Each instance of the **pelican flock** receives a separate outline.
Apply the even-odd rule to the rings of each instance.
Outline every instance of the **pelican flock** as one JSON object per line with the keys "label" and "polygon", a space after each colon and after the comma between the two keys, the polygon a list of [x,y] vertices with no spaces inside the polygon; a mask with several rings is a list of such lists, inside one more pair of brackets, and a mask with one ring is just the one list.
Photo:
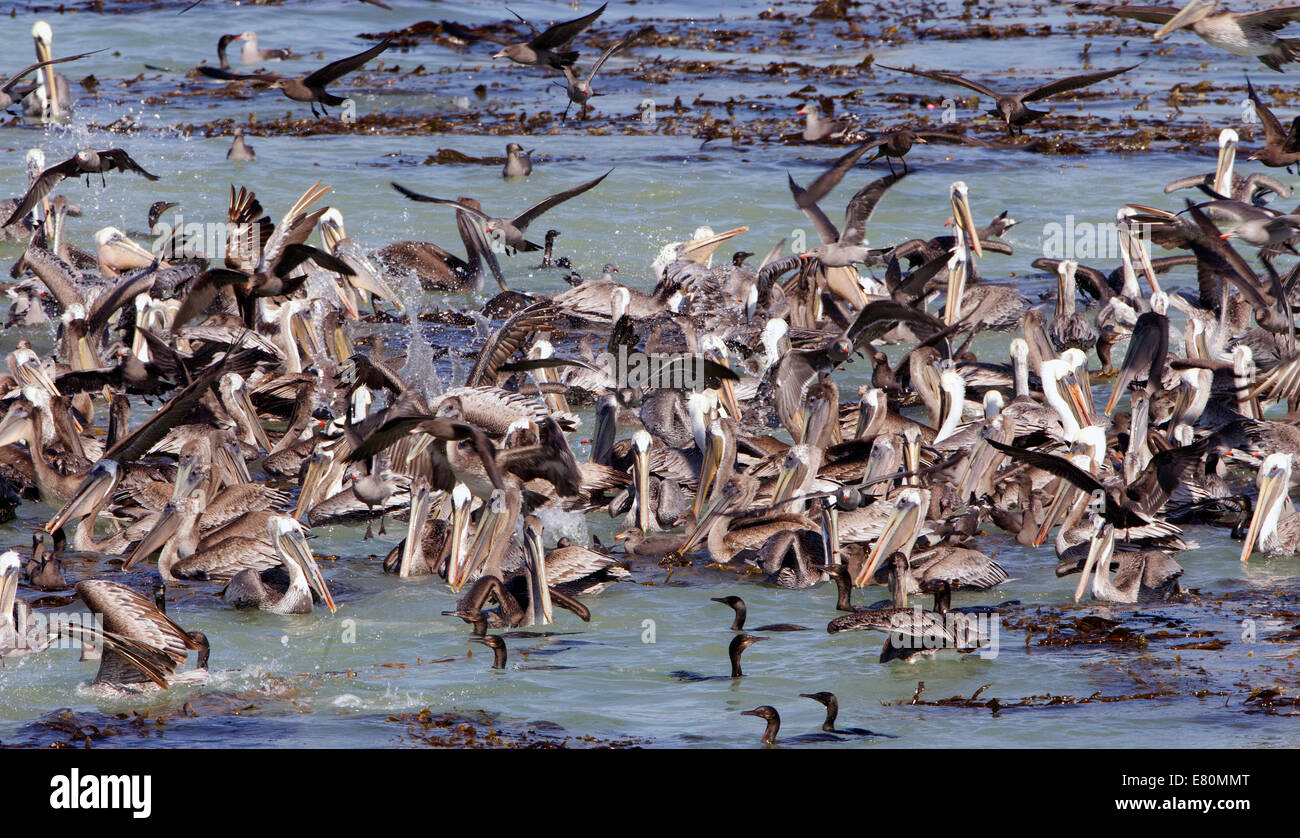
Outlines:
{"label": "pelican flock", "polygon": [[[241,667],[221,646],[224,611],[246,609],[242,619],[301,626],[342,619],[381,587],[420,592],[430,615],[493,651],[492,678],[520,668],[502,633],[553,626],[613,642],[608,626],[639,581],[692,603],[728,649],[732,674],[672,672],[678,681],[750,680],[794,642],[826,643],[847,667],[878,661],[924,672],[930,658],[967,660],[996,642],[989,623],[1022,607],[1002,594],[1009,581],[1040,570],[1063,578],[1034,604],[1086,614],[1156,606],[1176,616],[1198,586],[1196,543],[1235,530],[1242,574],[1266,561],[1293,566],[1300,554],[1300,519],[1290,499],[1300,442],[1300,349],[1295,324],[1299,215],[1268,206],[1292,186],[1247,164],[1289,172],[1300,160],[1297,124],[1284,124],[1250,85],[1265,147],[1242,162],[1237,130],[1221,131],[1215,169],[1113,195],[1118,250],[1100,257],[1029,259],[1006,202],[959,162],[976,149],[1037,166],[1031,136],[1049,114],[1027,105],[1129,82],[1144,72],[1133,62],[1050,79],[1019,95],[978,67],[958,71],[879,66],[880,83],[946,97],[954,85],[993,99],[992,119],[961,126],[913,123],[868,134],[809,97],[788,140],[814,155],[819,144],[849,146],[802,175],[771,176],[782,225],[810,224],[817,238],[792,251],[744,204],[681,211],[643,251],[648,270],[610,264],[602,244],[563,231],[578,215],[627,211],[642,187],[618,164],[589,180],[565,175],[549,198],[529,183],[552,161],[513,141],[484,177],[484,192],[509,182],[524,210],[445,192],[433,175],[373,173],[373,189],[401,202],[413,224],[454,223],[460,243],[407,240],[344,221],[368,199],[334,190],[328,168],[299,165],[253,124],[224,125],[232,182],[209,221],[227,234],[217,251],[180,228],[154,238],[168,211],[187,202],[177,163],[140,152],[129,131],[57,162],[55,134],[30,134],[26,168],[7,171],[12,348],[0,386],[0,478],[4,506],[40,505],[36,544],[0,554],[0,658],[58,654],[40,622],[40,591],[64,591],[100,621],[64,632],[100,653],[93,689],[117,697],[205,687],[216,669]],[[583,121],[597,107],[596,75],[653,58],[654,29],[610,22],[606,4],[541,30],[519,17],[479,39],[500,47],[480,71],[545,77],[566,92],[548,104]],[[403,50],[433,48],[389,34],[304,76],[230,71],[225,48],[235,42],[242,65],[296,59],[246,31],[220,40],[221,67],[199,67],[203,83],[278,90],[329,125],[348,100],[326,86],[370,85]],[[1194,0],[1182,8],[1074,4],[1079,12],[1161,24],[1156,40],[1188,28],[1210,45],[1283,72],[1300,50],[1279,32],[1300,16],[1300,7],[1237,14]],[[7,78],[0,93],[37,124],[69,121],[82,94],[52,67],[96,53],[54,58],[50,23],[33,26],[37,62]],[[745,634],[746,600],[692,592],[701,577],[770,590],[825,613],[814,633],[763,606],[761,636]],[[743,711],[767,721],[763,744],[872,740],[871,730],[835,727],[841,699],[811,690],[751,700],[813,699],[827,709],[820,732],[783,738],[775,705]],[[75,200],[104,194],[122,211],[99,210],[88,251],[68,233]],[[316,538],[339,527],[385,542],[380,557],[335,554]],[[935,142],[956,159],[948,185],[919,197],[914,185]],[[919,200],[935,221],[898,233],[903,211]],[[410,288],[458,296],[460,311],[445,312]],[[297,200],[257,185],[274,166]],[[82,554],[114,557],[87,578]],[[558,272],[605,263],[599,280]],[[166,606],[185,596],[184,629]],[[618,532],[608,547],[587,526]],[[175,187],[158,202],[154,183]]]}

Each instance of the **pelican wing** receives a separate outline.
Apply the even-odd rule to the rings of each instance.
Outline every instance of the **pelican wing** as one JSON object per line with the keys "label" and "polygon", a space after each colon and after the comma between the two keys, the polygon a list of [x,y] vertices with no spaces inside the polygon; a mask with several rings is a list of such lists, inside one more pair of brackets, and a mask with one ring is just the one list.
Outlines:
{"label": "pelican wing", "polygon": [[1243,30],[1248,31],[1252,29],[1274,32],[1280,30],[1293,21],[1300,20],[1300,6],[1293,5],[1240,14],[1238,20]]}

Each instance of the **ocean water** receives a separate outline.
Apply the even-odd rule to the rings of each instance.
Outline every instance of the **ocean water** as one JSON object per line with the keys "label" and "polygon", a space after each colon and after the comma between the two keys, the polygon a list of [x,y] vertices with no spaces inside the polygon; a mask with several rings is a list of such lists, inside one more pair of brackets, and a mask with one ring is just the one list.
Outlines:
{"label": "ocean water", "polygon": [[[1135,27],[1084,34],[1098,19],[1066,16],[1051,4],[974,4],[976,22],[994,26],[1000,38],[969,38],[960,3],[933,3],[892,30],[887,11],[860,7],[856,34],[845,21],[799,22],[812,3],[728,3],[718,18],[691,20],[698,6],[680,1],[613,3],[592,32],[604,42],[638,24],[687,35],[679,45],[643,47],[609,61],[588,122],[550,120],[528,135],[511,134],[509,114],[562,111],[565,96],[537,71],[491,61],[490,43],[456,50],[428,42],[384,55],[375,67],[336,85],[354,99],[357,116],[448,117],[441,133],[341,127],[306,136],[249,130],[257,162],[226,161],[229,121],[278,125],[310,114],[274,90],[219,97],[221,85],[182,77],[200,59],[214,64],[217,35],[256,28],[265,49],[289,45],[304,57],[268,66],[301,74],[371,43],[356,36],[441,18],[475,24],[502,20],[498,3],[390,0],[393,10],[328,0],[257,7],[209,0],[181,17],[178,3],[108,4],[107,13],[32,14],[22,4],[0,19],[5,43],[24,44],[38,16],[54,26],[56,56],[108,46],[110,50],[66,66],[78,107],[68,123],[42,126],[23,119],[0,125],[0,176],[12,196],[24,189],[24,152],[39,145],[52,163],[83,147],[121,147],[162,180],[152,183],[126,173],[60,187],[85,213],[69,222],[69,237],[84,246],[104,224],[139,233],[153,200],[178,201],[185,220],[222,220],[230,184],[250,186],[275,220],[310,183],[324,180],[352,238],[371,248],[410,238],[459,247],[452,211],[402,199],[388,182],[440,196],[472,195],[501,215],[613,168],[605,183],[543,218],[562,231],[555,250],[589,278],[611,261],[629,285],[650,288],[649,264],[664,243],[689,237],[698,225],[750,228],[726,247],[764,253],[777,239],[814,235],[790,199],[785,173],[806,184],[844,149],[780,142],[802,126],[793,112],[811,95],[831,95],[869,126],[938,123],[946,96],[975,136],[999,140],[1003,132],[955,88],[859,65],[871,54],[880,63],[960,70],[1000,87],[1026,89],[1062,74],[1143,62],[1140,69],[1079,96],[1053,102],[1053,117],[1027,133],[1082,146],[1070,155],[932,144],[912,152],[910,175],[891,189],[871,220],[867,238],[879,245],[942,233],[952,181],[967,182],[978,224],[1007,209],[1020,223],[1006,236],[1014,256],[987,255],[978,266],[986,281],[1015,283],[1034,299],[1056,286],[1029,266],[1058,230],[1108,222],[1123,201],[1181,209],[1165,182],[1213,168],[1213,138],[1223,126],[1241,131],[1244,158],[1260,129],[1240,120],[1243,73],[1265,88],[1294,80],[1208,47],[1186,33],[1155,45]],[[1056,579],[1052,547],[1022,548],[989,524],[976,542],[1013,576],[994,592],[955,596],[959,604],[1021,603],[1001,611],[997,656],[946,656],[910,664],[878,664],[881,634],[824,632],[835,613],[833,584],[795,591],[777,589],[737,570],[696,565],[672,571],[634,560],[634,580],[589,599],[590,624],[561,611],[545,636],[509,638],[510,666],[498,673],[458,620],[439,616],[456,598],[439,580],[399,580],[383,573],[379,561],[405,529],[391,521],[386,536],[364,541],[362,527],[317,527],[312,534],[340,611],[292,617],[232,611],[202,582],[172,589],[168,614],[211,638],[213,683],[141,699],[103,700],[84,689],[95,669],[71,651],[51,651],[0,667],[0,743],[34,745],[68,737],[48,721],[62,707],[109,725],[118,714],[162,714],[166,725],[95,740],[109,746],[365,747],[418,744],[401,716],[422,710],[483,719],[486,727],[578,743],[582,736],[654,746],[756,747],[763,723],[738,712],[769,703],[782,712],[784,736],[817,730],[823,709],[798,694],[830,689],[841,699],[840,724],[889,734],[826,747],[1279,746],[1298,742],[1296,723],[1249,699],[1259,688],[1295,692],[1297,642],[1283,639],[1300,620],[1300,558],[1238,560],[1240,545],[1219,529],[1188,528],[1201,547],[1180,556],[1192,601],[1143,608],[1072,602],[1075,579]],[[730,611],[709,598],[735,593],[748,600],[750,626],[791,621],[812,630],[777,634],[744,654],[745,678],[681,682],[674,670],[726,675]],[[1116,620],[1145,639],[1141,644],[1044,644],[1048,624],[1091,615]],[[535,172],[523,183],[506,183],[495,165],[423,165],[439,149],[499,157],[511,140],[537,150]],[[536,269],[533,255],[504,260],[508,285],[528,293],[564,291],[560,272]],[[53,510],[28,502],[0,532],[0,546],[23,549]],[[726,122],[728,101],[746,139],[745,148],[693,136],[705,113]],[[477,310],[485,294],[408,292],[412,308]],[[574,18],[591,7],[526,0],[511,7],[537,22]],[[887,168],[856,170],[823,204],[834,221],[852,192]],[[106,556],[70,560],[70,578],[116,578]],[[40,326],[0,334],[0,351],[26,336],[44,352],[53,330]],[[985,334],[973,346],[982,359],[1004,360],[1009,336]],[[978,707],[911,703],[923,680],[922,701],[981,693]],[[858,361],[836,378],[845,393],[868,379],[870,368]],[[586,523],[608,545],[621,525],[598,511]],[[1153,150],[1122,153],[1113,144],[1145,130]],[[1186,268],[1161,278],[1167,290],[1196,285]],[[360,330],[383,328],[401,350],[411,330],[362,324]],[[574,447],[581,458],[593,424],[587,411]],[[1111,270],[1115,255],[1081,253],[1082,261]],[[460,343],[436,368],[449,381]],[[0,257],[8,265],[23,245],[5,241]],[[26,46],[10,51],[7,70],[28,59]],[[1099,405],[1109,396],[1109,382],[1095,382]],[[584,67],[597,48],[579,40]],[[638,114],[649,99],[655,123]],[[93,73],[96,94],[78,83]],[[1202,80],[1231,90],[1197,90]],[[447,341],[426,328],[421,340]]]}

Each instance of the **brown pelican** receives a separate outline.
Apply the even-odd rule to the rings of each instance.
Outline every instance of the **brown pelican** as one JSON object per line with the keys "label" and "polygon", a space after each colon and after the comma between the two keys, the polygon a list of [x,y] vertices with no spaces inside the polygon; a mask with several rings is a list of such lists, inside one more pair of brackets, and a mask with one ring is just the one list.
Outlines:
{"label": "brown pelican", "polygon": [[253,193],[242,187],[237,192],[232,184],[230,192],[228,218],[237,235],[228,240],[225,267],[208,269],[195,279],[172,325],[173,334],[202,313],[225,287],[232,288],[245,324],[254,329],[257,321],[256,310],[257,299],[289,295],[306,281],[306,273],[295,275],[295,269],[308,260],[339,274],[350,275],[353,271],[351,267],[331,254],[304,243],[328,207],[308,212],[308,208],[331,189],[317,180],[286,212],[279,225],[273,225]]}
{"label": "brown pelican", "polygon": [[[209,646],[206,636],[199,632],[187,632],[159,610],[152,600],[118,583],[99,580],[77,582],[76,592],[92,613],[102,618],[102,630],[87,630],[74,625],[61,628],[72,633],[77,641],[103,646],[100,665],[92,684],[94,690],[107,693],[138,692],[154,688],[168,689],[174,683],[206,683]],[[186,660],[190,650],[198,650],[197,668],[182,673],[176,671]]]}
{"label": "brown pelican", "polygon": [[[1090,525],[1094,533],[1091,540],[1081,579],[1075,593],[1075,602],[1079,600],[1091,574],[1093,599],[1121,603],[1141,603],[1165,601],[1177,597],[1182,591],[1178,579],[1183,573],[1183,568],[1164,551],[1154,550],[1138,552],[1115,552],[1115,528],[1096,514],[1090,516]],[[1118,561],[1118,571],[1112,576],[1110,568],[1112,561]]]}
{"label": "brown pelican", "polygon": [[[38,58],[38,61],[17,72],[0,82],[0,110],[6,109],[23,97],[23,93],[15,90],[15,86],[24,78],[34,71],[55,64],[72,61],[102,51],[101,50],[55,59],[42,60]],[[33,86],[33,90],[47,83],[42,75],[42,80]],[[44,93],[34,94],[34,99],[39,102]],[[40,43],[38,39],[38,56],[40,51]],[[66,90],[66,80],[64,86]]]}
{"label": "brown pelican", "polygon": [[52,62],[52,29],[48,23],[39,19],[32,27],[31,33],[35,43],[35,49],[38,62],[49,62],[42,67],[39,84],[24,100],[23,105],[24,115],[38,118],[44,120],[60,118],[71,112],[74,104],[67,78],[49,68]]}
{"label": "brown pelican", "polygon": [[[459,290],[469,288],[477,289],[481,283],[483,262],[487,264],[502,291],[508,291],[496,254],[488,241],[476,216],[468,213],[457,213],[456,224],[467,255],[463,259],[435,244],[425,242],[403,241],[388,245],[376,252],[376,258],[392,271],[413,273],[425,290]],[[456,201],[467,208],[481,211],[481,206],[474,198],[460,197]]]}
{"label": "brown pelican", "polygon": [[1113,70],[1090,73],[1067,77],[1050,82],[1024,94],[1000,94],[985,85],[946,71],[927,71],[899,68],[877,63],[876,65],[885,69],[913,74],[944,83],[960,85],[992,98],[995,102],[991,115],[1005,122],[1009,135],[1014,133],[1013,128],[1021,127],[1045,116],[1048,112],[1029,109],[1024,103],[1038,101],[1058,94],[1083,88],[1122,74],[1139,66],[1133,65]]}
{"label": "brown pelican", "polygon": [[1292,466],[1292,452],[1273,452],[1266,457],[1258,472],[1259,494],[1241,553],[1241,562],[1247,562],[1255,549],[1268,556],[1288,556],[1300,553],[1300,516],[1290,504],[1288,496]]}
{"label": "brown pelican", "polygon": [[1153,40],[1159,40],[1176,30],[1189,26],[1207,44],[1239,56],[1254,56],[1271,69],[1282,73],[1282,64],[1296,61],[1300,54],[1296,39],[1279,38],[1275,33],[1291,22],[1300,18],[1300,6],[1284,6],[1252,12],[1234,12],[1219,8],[1218,0],[1191,0],[1183,8],[1164,6],[1101,5],[1090,3],[1074,3],[1076,7],[1092,12],[1137,20],[1141,22],[1163,24],[1153,35]]}
{"label": "brown pelican", "polygon": [[49,643],[49,637],[41,635],[41,624],[33,619],[30,604],[16,597],[21,564],[17,551],[10,550],[0,555],[0,659],[12,660],[43,648]]}
{"label": "brown pelican", "polygon": [[347,236],[343,223],[342,212],[331,206],[320,216],[319,225],[322,243],[327,251],[352,269],[352,274],[340,275],[340,279],[346,286],[362,295],[363,300],[369,298],[373,305],[373,298],[379,298],[391,302],[401,311],[405,311],[405,307],[399,297],[387,284],[378,270],[372,265],[361,247]]}
{"label": "brown pelican", "polygon": [[1057,349],[1062,351],[1070,346],[1086,350],[1096,345],[1098,337],[1097,329],[1081,314],[1076,311],[1076,291],[1075,276],[1078,266],[1076,262],[1065,260],[1057,265],[1058,278],[1056,311],[1049,327],[1049,332]]}
{"label": "brown pelican", "polygon": [[450,494],[451,512],[450,521],[430,519],[431,491],[427,485],[421,485],[412,495],[407,534],[401,543],[395,547],[385,562],[385,571],[396,572],[401,578],[447,572],[443,569],[443,561],[446,556],[450,567],[460,566],[467,545],[466,540],[472,495],[463,483],[457,483]]}
{"label": "brown pelican", "polygon": [[602,4],[597,10],[578,18],[554,24],[540,32],[533,25],[516,14],[517,18],[526,24],[533,33],[533,38],[527,42],[504,45],[502,49],[493,55],[493,59],[506,58],[523,65],[559,69],[574,64],[579,54],[574,51],[560,51],[575,37],[590,26],[603,12],[607,4]]}
{"label": "brown pelican", "polygon": [[262,610],[282,614],[302,614],[311,612],[313,595],[319,596],[332,613],[338,609],[305,538],[305,530],[300,523],[290,517],[274,516],[268,519],[268,536],[280,559],[281,565],[287,573],[287,584],[282,584],[278,574],[271,570],[259,571],[247,568],[234,575],[221,594],[227,603],[239,608],[257,607]]}
{"label": "brown pelican", "polygon": [[[1256,172],[1244,178],[1234,170],[1236,152],[1239,142],[1239,135],[1231,127],[1221,130],[1218,139],[1219,149],[1215,171],[1204,175],[1179,178],[1166,185],[1164,190],[1167,194],[1182,189],[1193,188],[1208,189],[1217,195],[1240,201],[1261,203],[1270,191],[1282,197],[1290,197],[1293,191],[1291,187],[1264,173]],[[1148,270],[1148,278],[1154,285],[1154,279]]]}

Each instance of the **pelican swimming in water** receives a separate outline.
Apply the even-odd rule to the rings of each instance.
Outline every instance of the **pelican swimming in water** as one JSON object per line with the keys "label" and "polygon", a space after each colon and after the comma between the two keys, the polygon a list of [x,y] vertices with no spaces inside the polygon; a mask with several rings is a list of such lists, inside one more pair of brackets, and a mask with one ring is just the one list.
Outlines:
{"label": "pelican swimming in water", "polygon": [[1243,545],[1240,557],[1242,562],[1248,561],[1253,552],[1257,550],[1267,556],[1290,556],[1300,553],[1300,516],[1292,505],[1288,496],[1292,467],[1293,452],[1273,452],[1266,457],[1258,472],[1259,495],[1254,507],[1254,512]]}
{"label": "pelican swimming in water", "polygon": [[282,585],[274,571],[258,571],[250,568],[242,570],[233,577],[222,592],[222,597],[227,603],[239,608],[257,607],[261,610],[282,614],[303,614],[312,612],[313,595],[319,596],[332,613],[337,607],[316,561],[306,541],[304,527],[291,517],[273,516],[268,520],[269,537],[288,576],[287,584]]}
{"label": "pelican swimming in water", "polygon": [[[116,695],[168,688],[175,684],[200,684],[208,682],[209,639],[202,633],[186,631],[160,611],[152,600],[118,583],[99,580],[86,580],[75,585],[77,594],[91,612],[102,620],[102,630],[87,629],[75,624],[66,624],[60,628],[72,634],[73,639],[102,647],[100,666],[91,685],[96,692]],[[196,668],[183,672],[176,671],[186,661],[191,650],[199,652]]]}
{"label": "pelican swimming in water", "polygon": [[[55,72],[47,63],[40,71],[38,85],[23,101],[24,115],[44,120],[57,119],[71,113],[74,103],[68,80],[63,74]],[[53,36],[52,29],[47,22],[40,20],[33,25],[31,30],[38,62],[51,62],[53,57],[51,49]]]}
{"label": "pelican swimming in water", "polygon": [[[1115,528],[1095,513],[1090,515],[1089,527],[1093,530],[1086,561],[1083,566],[1082,576],[1074,595],[1076,603],[1081,597],[1084,589],[1091,580],[1093,598],[1101,601],[1121,603],[1137,603],[1158,602],[1172,599],[1183,593],[1178,580],[1184,569],[1163,550],[1115,553]],[[1110,567],[1113,561],[1118,561],[1118,570],[1112,575]]]}

